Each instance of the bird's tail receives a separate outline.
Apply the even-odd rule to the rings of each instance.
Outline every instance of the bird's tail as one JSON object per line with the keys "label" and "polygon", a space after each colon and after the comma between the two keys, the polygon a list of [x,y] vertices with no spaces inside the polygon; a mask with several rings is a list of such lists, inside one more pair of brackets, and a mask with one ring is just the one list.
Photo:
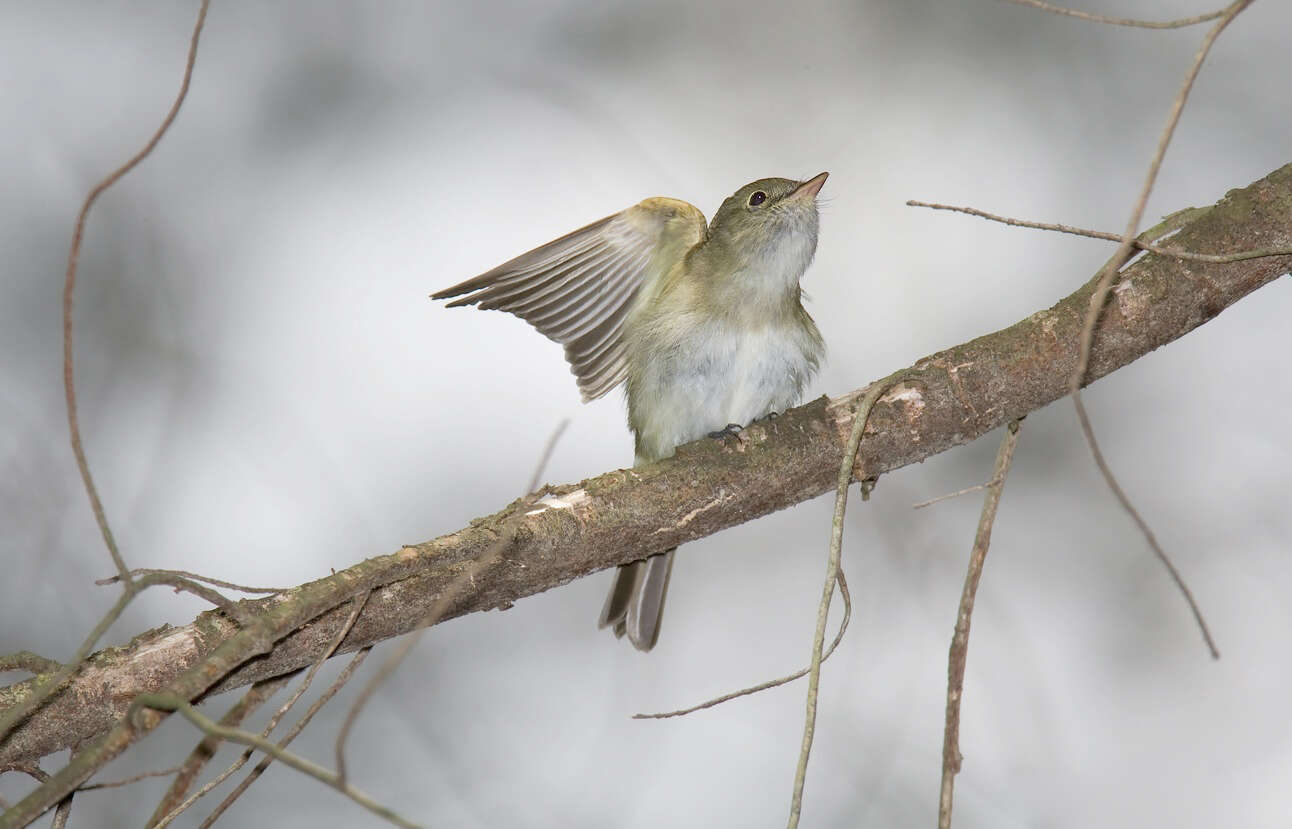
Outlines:
{"label": "bird's tail", "polygon": [[642,651],[652,650],[658,638],[663,609],[675,551],[674,548],[654,556],[619,567],[614,583],[605,603],[598,624],[602,628],[612,625],[616,637],[627,635],[633,646]]}

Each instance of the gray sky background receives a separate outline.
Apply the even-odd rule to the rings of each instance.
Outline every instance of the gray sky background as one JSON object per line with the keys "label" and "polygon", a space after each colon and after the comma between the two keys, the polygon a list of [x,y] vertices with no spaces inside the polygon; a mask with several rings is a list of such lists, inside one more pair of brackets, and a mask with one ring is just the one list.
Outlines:
{"label": "gray sky background", "polygon": [[[952,202],[1042,220],[1120,231],[1202,27],[1168,33],[1103,27],[998,2],[342,3],[215,0],[186,107],[155,155],[101,200],[88,225],[77,300],[78,384],[87,449],[124,555],[132,565],[189,569],[248,584],[293,584],[455,529],[517,497],[553,427],[573,417],[545,477],[574,481],[632,461],[619,394],[583,407],[558,348],[509,315],[443,309],[426,295],[651,194],[685,198],[707,213],[752,178],[830,173],[817,260],[804,282],[831,356],[809,394],[841,394],[939,349],[1008,325],[1071,292],[1107,258],[1109,245],[903,207],[906,198]],[[1090,388],[1087,401],[1112,464],[1196,592],[1225,656],[1211,663],[1181,599],[1098,477],[1066,402],[1029,416],[1000,513],[976,612],[966,685],[957,827],[1287,826],[1292,740],[1286,705],[1292,637],[1287,348],[1292,280],[1281,279],[1188,336]],[[776,826],[784,822],[801,732],[804,688],[798,684],[675,721],[633,722],[631,713],[679,707],[798,668],[808,657],[829,531],[830,496],[682,548],[660,645],[646,656],[594,629],[608,573],[436,628],[365,713],[352,746],[353,782],[406,815],[435,827]],[[0,5],[0,237],[7,263],[0,291],[0,648],[67,657],[116,595],[91,583],[110,571],[68,449],[60,379],[59,293],[73,218],[87,188],[141,146],[173,99],[197,3],[6,3]],[[986,479],[999,437],[995,435],[884,478],[870,503],[851,505],[844,560],[856,602],[852,631],[827,668],[803,819],[807,826],[931,826],[936,813],[947,647],[980,500],[974,495],[915,512],[909,505]],[[1200,78],[1150,204],[1148,218],[1213,201],[1289,162],[1288,4],[1258,1],[1222,36]],[[339,795],[276,767],[226,814],[227,826],[385,825]],[[140,826],[165,782],[78,797],[72,826]],[[197,737],[175,719],[104,773],[112,778],[177,763]],[[200,603],[158,590],[136,602],[108,639],[192,618]],[[294,745],[323,763],[355,684]],[[1162,19],[1209,10],[1206,2],[1100,2],[1095,11]],[[30,784],[6,774],[0,793],[13,799]]]}

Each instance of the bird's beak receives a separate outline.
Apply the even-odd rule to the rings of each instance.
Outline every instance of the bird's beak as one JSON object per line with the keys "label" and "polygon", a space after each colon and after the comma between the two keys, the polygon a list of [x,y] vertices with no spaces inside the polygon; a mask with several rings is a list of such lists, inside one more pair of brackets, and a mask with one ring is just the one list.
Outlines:
{"label": "bird's beak", "polygon": [[815,198],[825,182],[828,176],[828,172],[822,172],[816,176],[802,183],[786,197],[789,199],[794,199],[811,200]]}

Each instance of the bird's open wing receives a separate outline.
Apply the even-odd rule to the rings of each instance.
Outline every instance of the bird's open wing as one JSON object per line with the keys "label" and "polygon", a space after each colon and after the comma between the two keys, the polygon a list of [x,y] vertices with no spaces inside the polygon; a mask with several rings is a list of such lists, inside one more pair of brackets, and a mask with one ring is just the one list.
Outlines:
{"label": "bird's open wing", "polygon": [[499,309],[521,317],[550,339],[562,344],[585,402],[604,395],[625,378],[622,324],[642,286],[650,277],[662,274],[705,234],[706,224],[700,211],[684,201],[654,197],[534,249],[476,277],[431,295],[435,299],[458,297],[449,307],[476,305],[483,310]]}

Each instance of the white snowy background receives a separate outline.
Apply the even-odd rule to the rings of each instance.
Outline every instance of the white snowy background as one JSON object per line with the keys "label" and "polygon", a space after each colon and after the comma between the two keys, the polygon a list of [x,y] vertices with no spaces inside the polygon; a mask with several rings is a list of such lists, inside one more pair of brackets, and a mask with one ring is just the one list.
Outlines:
{"label": "white snowy background", "polygon": [[[673,195],[711,212],[747,180],[830,171],[817,258],[804,283],[831,355],[809,395],[849,391],[929,353],[1005,326],[1064,297],[1105,261],[1111,246],[903,207],[910,197],[1121,231],[1173,96],[1206,28],[1153,32],[1099,26],[998,2],[598,2],[364,3],[215,0],[186,107],[156,153],[98,203],[86,235],[76,316],[78,384],[87,451],[124,554],[131,565],[188,569],[245,583],[292,584],[457,528],[517,497],[553,427],[573,417],[544,478],[565,483],[631,463],[620,395],[582,406],[560,350],[511,316],[445,309],[426,295],[649,195]],[[956,827],[1281,827],[1292,821],[1292,729],[1287,714],[1292,615],[1288,334],[1292,280],[1283,278],[1188,336],[1091,387],[1086,398],[1111,463],[1198,595],[1225,657],[1211,662],[1182,600],[1097,475],[1066,401],[1027,419],[980,590],[968,662]],[[436,627],[364,714],[351,746],[353,782],[406,815],[434,827],[757,827],[783,824],[803,724],[801,683],[671,722],[632,722],[631,713],[676,708],[804,665],[823,577],[831,499],[827,496],[682,548],[660,645],[646,656],[594,628],[609,573]],[[0,4],[0,486],[0,648],[66,658],[117,595],[91,582],[112,572],[74,469],[61,397],[59,303],[67,243],[83,194],[150,136],[177,89],[196,2],[9,3]],[[997,434],[883,478],[871,502],[850,509],[844,561],[856,604],[852,631],[827,668],[803,815],[805,826],[929,826],[936,817],[947,648],[980,501],[975,495],[914,512],[912,503],[985,480],[999,439]],[[1221,38],[1200,77],[1146,216],[1211,202],[1292,160],[1287,4],[1258,1]],[[278,765],[225,815],[227,826],[385,825],[337,793]],[[141,826],[167,781],[78,796],[72,827]],[[198,738],[174,717],[100,779],[176,764]],[[199,612],[199,601],[155,590],[136,602],[104,643]],[[353,682],[293,747],[329,765],[338,717],[358,688]],[[1162,19],[1210,10],[1208,2],[1100,1],[1093,11]],[[0,793],[13,800],[31,783],[6,774]],[[176,824],[195,826],[214,799]]]}

